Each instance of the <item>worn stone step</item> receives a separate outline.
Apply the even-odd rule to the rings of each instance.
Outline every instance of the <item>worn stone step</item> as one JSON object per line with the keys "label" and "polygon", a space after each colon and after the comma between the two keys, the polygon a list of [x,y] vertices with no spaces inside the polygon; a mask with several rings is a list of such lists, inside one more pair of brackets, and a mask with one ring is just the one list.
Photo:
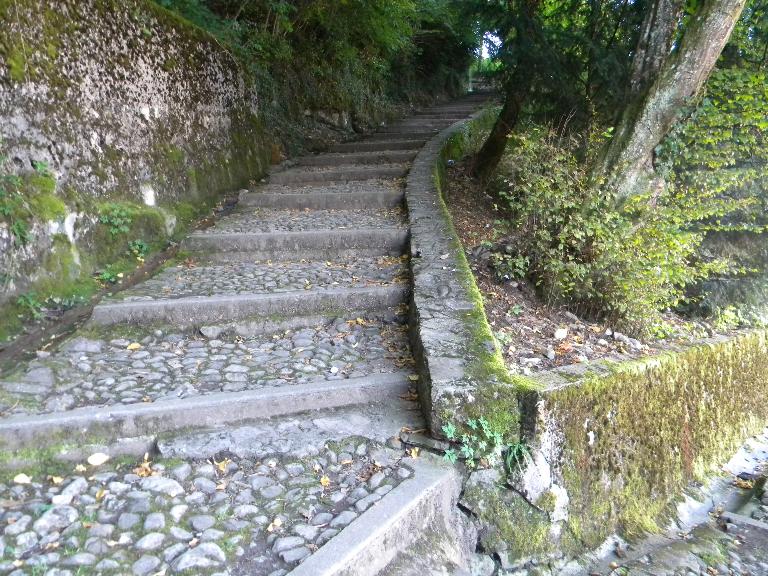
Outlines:
{"label": "worn stone step", "polygon": [[301,157],[296,160],[296,164],[302,166],[341,166],[360,165],[393,164],[410,162],[416,156],[416,150],[390,151],[345,153],[327,153],[310,156]]}
{"label": "worn stone step", "polygon": [[425,130],[404,130],[395,132],[381,131],[376,132],[366,137],[366,142],[399,141],[409,141],[418,140],[425,142],[435,136],[440,131],[436,129],[429,129]]}
{"label": "worn stone step", "polygon": [[160,402],[148,402],[100,407],[84,407],[62,412],[25,416],[15,416],[0,420],[0,433],[6,450],[21,450],[60,441],[64,437],[75,446],[80,438],[98,438],[103,442],[146,435],[147,431],[157,434],[206,426],[219,426],[243,423],[259,418],[283,416],[313,410],[361,404],[395,398],[408,392],[410,383],[407,372],[377,374],[335,381],[234,392],[225,392]]}
{"label": "worn stone step", "polygon": [[198,261],[189,261],[166,268],[153,277],[133,287],[104,298],[99,306],[126,303],[140,303],[172,300],[231,296],[276,295],[301,291],[311,291],[397,285],[409,281],[409,272],[407,258],[382,257],[378,258],[355,258],[335,261],[325,260],[318,261],[304,260],[277,262],[254,262],[227,264],[210,264]]}
{"label": "worn stone step", "polygon": [[[315,386],[325,386],[329,394],[333,383],[350,379],[361,385],[377,375],[396,373],[412,365],[403,313],[399,310],[361,313],[342,308],[332,317],[312,325],[270,332],[252,330],[248,322],[204,324],[200,331],[184,330],[174,325],[157,324],[153,327],[101,327],[91,324],[86,332],[72,338],[49,356],[37,360],[13,376],[18,383],[36,382],[36,388],[29,390],[3,391],[4,399],[16,399],[0,422],[0,437],[6,440],[6,433],[17,435],[16,428],[40,426],[52,431],[56,418],[45,418],[44,414],[54,414],[64,421],[71,414],[70,424],[88,421],[88,410],[111,407],[108,418],[128,417],[132,415],[158,414],[176,402],[194,401],[201,406],[207,405],[202,397],[233,392],[253,392],[254,401],[276,389],[285,390],[287,394],[276,394],[275,398],[285,398],[295,388],[307,393]],[[41,371],[46,371],[46,383],[41,381]],[[155,406],[147,412],[146,403]],[[177,409],[187,413],[184,404]]]}
{"label": "worn stone step", "polygon": [[358,256],[381,256],[385,255],[398,256],[404,253],[407,247],[408,231],[403,228],[375,228],[371,229],[343,230],[330,229],[293,232],[249,233],[193,234],[181,243],[183,249],[192,252],[202,252],[214,261],[225,262],[235,262],[265,260],[290,260],[302,256],[308,259],[348,258]]}
{"label": "worn stone step", "polygon": [[98,325],[171,323],[181,329],[205,323],[220,323],[246,318],[304,315],[330,310],[355,310],[370,311],[384,309],[406,302],[408,295],[408,286],[402,285],[300,290],[275,294],[248,294],[187,297],[160,300],[106,303],[95,306],[90,322]]}
{"label": "worn stone step", "polygon": [[331,147],[329,151],[333,153],[356,152],[392,151],[397,150],[417,150],[423,146],[425,139],[401,140],[393,140],[384,141],[374,141],[364,140],[348,142],[337,144]]}
{"label": "worn stone step", "polygon": [[405,194],[400,187],[384,191],[362,191],[354,193],[336,192],[319,192],[311,194],[296,193],[292,194],[272,194],[260,192],[252,192],[241,195],[240,202],[243,206],[280,209],[338,209],[387,208],[394,208],[401,205]]}
{"label": "worn stone step", "polygon": [[400,123],[382,127],[378,130],[377,134],[399,134],[411,132],[416,133],[430,133],[433,135],[452,124],[448,122],[432,122],[428,123],[420,122],[408,122],[406,123]]}
{"label": "worn stone step", "polygon": [[312,182],[339,182],[360,180],[403,178],[408,172],[408,166],[403,164],[391,164],[371,167],[342,166],[325,169],[317,169],[313,170],[293,168],[270,175],[270,184],[298,184]]}

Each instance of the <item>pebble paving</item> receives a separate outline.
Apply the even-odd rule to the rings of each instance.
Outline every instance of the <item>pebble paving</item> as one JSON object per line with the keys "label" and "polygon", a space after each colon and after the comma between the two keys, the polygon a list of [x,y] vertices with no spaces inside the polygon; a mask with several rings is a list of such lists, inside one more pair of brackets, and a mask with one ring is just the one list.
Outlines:
{"label": "pebble paving", "polygon": [[395,180],[366,180],[362,181],[336,182],[325,184],[316,183],[312,184],[281,185],[273,184],[266,184],[255,189],[253,193],[276,194],[328,194],[332,193],[337,194],[353,194],[361,192],[379,192],[384,193],[401,190],[402,186]]}
{"label": "pebble paving", "polygon": [[224,333],[222,327],[212,326],[202,328],[200,333],[179,333],[157,329],[142,337],[111,338],[75,337],[51,355],[31,362],[24,373],[0,383],[0,389],[25,401],[18,402],[0,395],[0,415],[54,412],[81,407],[161,401],[217,392],[231,392],[344,379],[396,371],[411,364],[405,324],[400,321],[338,318],[321,326],[245,337]]}
{"label": "pebble paving", "polygon": [[257,459],[221,453],[209,459],[135,460],[121,459],[95,467],[84,463],[56,475],[19,477],[5,472],[0,479],[0,574],[62,576],[89,574],[130,574],[141,576],[161,574],[282,575],[318,549],[411,474],[402,451],[389,449],[358,436],[338,442],[328,442],[315,456],[299,459],[278,454]]}
{"label": "pebble paving", "polygon": [[399,258],[382,257],[378,258],[357,258],[340,262],[320,261],[237,263],[222,265],[191,266],[184,264],[169,268],[156,276],[130,289],[118,293],[107,301],[129,301],[167,299],[195,296],[230,295],[261,293],[276,293],[310,289],[348,288],[391,284],[406,281],[408,277],[407,261]]}
{"label": "pebble paving", "polygon": [[406,226],[403,209],[375,210],[358,209],[350,210],[250,209],[242,211],[223,218],[214,226],[201,233],[204,234],[243,233],[263,233],[277,231],[295,231],[349,229],[374,229],[398,227],[402,228]]}

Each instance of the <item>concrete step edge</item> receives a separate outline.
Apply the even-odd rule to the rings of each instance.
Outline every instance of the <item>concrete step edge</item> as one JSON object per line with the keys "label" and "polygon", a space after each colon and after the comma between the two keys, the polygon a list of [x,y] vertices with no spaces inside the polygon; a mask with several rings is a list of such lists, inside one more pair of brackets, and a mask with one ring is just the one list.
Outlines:
{"label": "concrete step edge", "polygon": [[312,410],[353,405],[391,398],[407,392],[410,384],[407,372],[399,371],[343,380],[327,381],[240,392],[224,392],[153,403],[78,408],[70,411],[28,416],[16,416],[0,420],[0,434],[4,450],[15,450],[42,445],[46,442],[61,442],[64,438],[68,443],[77,444],[91,437],[103,442],[146,435],[148,431],[155,435],[177,430],[247,422],[251,420],[291,414]]}
{"label": "concrete step edge", "polygon": [[[450,466],[423,458],[407,461],[414,469],[414,477],[404,481],[291,572],[289,576],[374,576],[386,568],[400,550],[407,549],[419,539],[428,527],[443,524],[451,514],[459,495],[461,483],[457,472]],[[441,526],[447,530],[448,526]]]}
{"label": "concrete step edge", "polygon": [[408,172],[409,166],[383,167],[378,166],[370,168],[338,168],[327,170],[288,170],[270,175],[269,182],[273,184],[294,184],[314,182],[340,182],[360,180],[385,179],[404,177]]}
{"label": "concrete step edge", "polygon": [[99,304],[93,310],[90,320],[92,324],[103,326],[122,324],[140,325],[161,322],[184,328],[206,324],[214,324],[248,318],[266,317],[292,314],[302,316],[329,309],[381,310],[395,306],[406,301],[409,291],[408,286],[403,284],[350,288],[340,288],[305,290],[285,292],[223,296],[204,296],[157,300],[142,300]]}
{"label": "concrete step edge", "polygon": [[304,248],[323,248],[327,249],[348,248],[403,248],[408,238],[407,228],[387,228],[329,229],[298,231],[282,231],[255,233],[192,233],[181,243],[182,249],[192,251],[237,251],[244,252],[253,251],[256,260],[255,253],[267,251],[294,251]]}
{"label": "concrete step edge", "polygon": [[270,193],[250,192],[242,194],[239,203],[243,206],[267,208],[302,209],[334,209],[383,208],[393,208],[400,205],[404,197],[404,190],[394,190],[390,191],[355,192],[345,193],[322,192],[312,193]]}

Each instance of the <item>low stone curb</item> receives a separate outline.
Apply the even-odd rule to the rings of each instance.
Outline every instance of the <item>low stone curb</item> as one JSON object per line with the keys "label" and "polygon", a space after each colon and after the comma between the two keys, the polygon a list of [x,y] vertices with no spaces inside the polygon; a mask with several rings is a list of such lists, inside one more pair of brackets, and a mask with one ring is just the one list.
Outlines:
{"label": "low stone curb", "polygon": [[248,294],[225,296],[202,296],[171,299],[143,300],[99,304],[93,311],[90,323],[97,325],[111,325],[121,323],[139,324],[166,323],[182,328],[206,324],[232,321],[250,318],[286,315],[301,316],[324,310],[347,310],[351,309],[380,310],[395,306],[406,299],[409,289],[404,285],[392,285],[354,288],[338,288],[284,292],[268,294]]}
{"label": "low stone curb", "polygon": [[194,428],[246,422],[251,420],[320,409],[372,402],[407,393],[410,383],[407,373],[397,372],[342,380],[288,386],[232,393],[219,393],[196,396],[190,398],[142,404],[118,405],[101,408],[86,407],[68,411],[29,416],[16,416],[0,420],[0,436],[4,450],[15,450],[63,440],[76,445],[81,438],[91,437],[104,441],[112,439],[152,435],[185,428]]}
{"label": "low stone curb", "polygon": [[409,162],[414,158],[417,153],[415,150],[404,150],[398,151],[388,150],[390,151],[372,152],[338,153],[328,153],[320,155],[302,157],[296,160],[296,166],[347,166],[351,165],[374,166],[380,164],[393,164]]}
{"label": "low stone curb", "polygon": [[401,550],[406,550],[429,530],[433,529],[442,532],[453,532],[452,517],[456,514],[455,505],[461,489],[461,480],[455,469],[446,465],[439,465],[423,459],[407,461],[415,472],[414,477],[403,482],[290,573],[291,576],[365,576],[378,573],[385,569]]}

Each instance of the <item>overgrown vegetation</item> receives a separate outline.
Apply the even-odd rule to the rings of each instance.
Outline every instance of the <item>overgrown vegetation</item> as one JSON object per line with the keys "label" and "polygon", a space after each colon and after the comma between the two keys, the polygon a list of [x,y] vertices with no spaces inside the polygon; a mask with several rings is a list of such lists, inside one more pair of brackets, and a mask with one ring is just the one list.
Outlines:
{"label": "overgrown vegetation", "polygon": [[355,124],[386,107],[394,100],[411,100],[442,93],[455,93],[463,84],[476,42],[476,26],[462,17],[461,3],[454,0],[430,0],[426,2],[407,0],[354,0],[343,2],[323,0],[259,0],[248,2],[229,0],[158,0],[158,4],[179,14],[211,33],[238,58],[259,84],[269,127],[276,132],[307,110],[350,112]]}
{"label": "overgrown vegetation", "polygon": [[[549,2],[545,0],[478,9],[502,40],[492,51],[507,98],[498,120],[475,160],[475,173],[487,180],[497,199],[505,247],[493,256],[494,267],[501,278],[530,278],[547,304],[562,305],[585,317],[607,321],[639,336],[664,336],[669,332],[661,317],[669,310],[705,313],[724,325],[763,322],[768,290],[768,252],[760,246],[764,230],[768,89],[765,76],[767,13],[765,2],[749,0],[719,63],[698,53],[707,42],[727,43],[729,36],[703,30],[718,18],[710,3],[669,2],[669,14],[654,14],[656,3],[626,5]],[[678,85],[662,72],[669,66],[692,66],[703,79],[715,68],[702,93],[695,90],[683,99]],[[645,96],[651,88],[668,91],[669,102],[658,102],[654,120]],[[734,16],[740,13],[738,2],[728,2]],[[669,53],[658,46],[677,43]],[[625,56],[637,46],[634,60]],[[647,135],[636,126],[645,121]]]}

